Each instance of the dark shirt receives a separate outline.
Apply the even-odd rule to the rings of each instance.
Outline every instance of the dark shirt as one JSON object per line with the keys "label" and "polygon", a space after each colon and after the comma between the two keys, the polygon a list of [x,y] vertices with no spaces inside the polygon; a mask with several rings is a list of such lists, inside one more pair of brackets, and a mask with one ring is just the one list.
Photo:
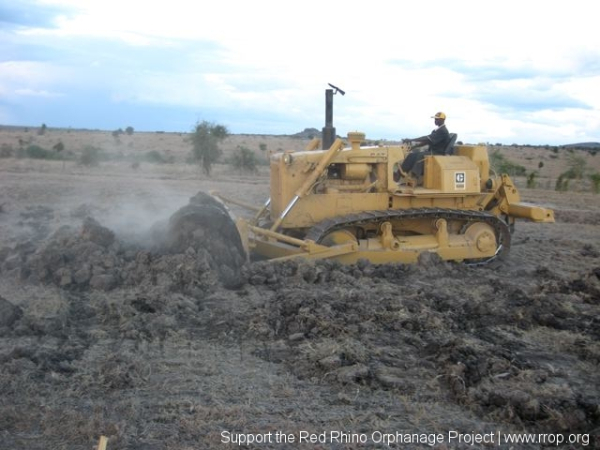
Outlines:
{"label": "dark shirt", "polygon": [[429,143],[429,148],[431,152],[435,155],[444,155],[444,150],[449,138],[449,132],[444,123],[437,128],[433,130],[431,134],[427,136]]}

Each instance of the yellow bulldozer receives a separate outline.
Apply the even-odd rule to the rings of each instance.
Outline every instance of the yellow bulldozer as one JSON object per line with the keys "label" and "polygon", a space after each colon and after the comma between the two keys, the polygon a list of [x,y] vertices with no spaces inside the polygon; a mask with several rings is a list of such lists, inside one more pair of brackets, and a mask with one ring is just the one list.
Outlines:
{"label": "yellow bulldozer", "polygon": [[[425,155],[423,178],[398,178],[399,166],[411,150],[410,144],[363,146],[365,134],[351,131],[347,137],[347,145],[338,137],[328,149],[318,149],[319,141],[314,139],[305,151],[276,153],[270,156],[270,198],[260,207],[245,205],[235,199],[212,193],[220,202],[204,194],[197,196],[171,219],[171,230],[177,230],[181,242],[192,238],[190,232],[199,225],[216,228],[233,250],[246,257],[285,260],[295,258],[320,259],[334,259],[344,263],[354,263],[363,258],[375,263],[414,263],[422,253],[435,253],[443,260],[475,264],[486,264],[506,256],[510,247],[511,235],[517,218],[538,222],[554,222],[553,210],[522,203],[516,186],[507,174],[494,174],[490,167],[487,148],[479,145],[454,145],[450,155]],[[249,217],[230,221],[226,203],[240,205],[254,211]]]}

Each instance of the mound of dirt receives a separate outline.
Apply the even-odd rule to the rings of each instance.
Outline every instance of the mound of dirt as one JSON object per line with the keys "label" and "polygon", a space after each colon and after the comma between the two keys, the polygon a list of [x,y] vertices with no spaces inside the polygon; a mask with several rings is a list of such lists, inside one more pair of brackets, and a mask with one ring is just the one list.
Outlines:
{"label": "mound of dirt", "polygon": [[166,254],[161,247],[147,248],[124,243],[118,239],[112,231],[98,223],[95,219],[87,216],[79,230],[69,226],[61,227],[38,246],[20,245],[12,249],[4,250],[4,260],[0,266],[4,272],[16,271],[21,279],[36,283],[54,284],[64,289],[109,291],[116,288],[130,286],[159,287],[168,292],[209,292],[215,289],[218,279],[217,273],[211,269],[212,258],[206,249],[186,248],[183,252]]}
{"label": "mound of dirt", "polygon": [[[237,288],[244,283],[241,270],[247,258],[236,227],[225,206],[211,196],[200,192],[172,216],[168,224],[158,223],[151,227],[148,239],[139,238],[139,243],[122,241],[109,229],[90,216],[84,217],[80,228],[76,229],[71,226],[62,226],[46,239],[27,240],[11,248],[7,247],[0,249],[0,270],[7,272],[18,271],[21,279],[37,283],[50,283],[66,289],[92,289],[108,291],[121,286],[161,286],[169,291],[190,292],[195,290],[209,291],[220,281],[226,288]],[[35,209],[31,216],[39,219],[40,211]],[[43,213],[46,217],[53,212],[43,209]],[[152,242],[145,246],[140,242]]]}

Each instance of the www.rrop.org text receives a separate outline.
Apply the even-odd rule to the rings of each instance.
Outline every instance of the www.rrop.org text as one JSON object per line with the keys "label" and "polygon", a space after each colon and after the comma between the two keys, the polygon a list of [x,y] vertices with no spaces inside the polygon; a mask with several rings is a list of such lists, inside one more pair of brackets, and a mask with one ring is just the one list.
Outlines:
{"label": "www.rrop.org text", "polygon": [[571,434],[549,433],[540,434],[528,433],[505,433],[498,431],[483,433],[465,433],[451,430],[446,433],[428,433],[388,432],[374,431],[370,433],[358,433],[342,431],[325,431],[319,432],[299,431],[292,433],[287,433],[279,430],[262,433],[242,433],[225,430],[221,431],[221,443],[241,446],[267,444],[379,444],[388,446],[402,444],[417,444],[433,446],[444,443],[449,444],[483,445],[490,446],[508,444],[543,444],[547,445],[578,444],[583,447],[590,445],[590,434]]}

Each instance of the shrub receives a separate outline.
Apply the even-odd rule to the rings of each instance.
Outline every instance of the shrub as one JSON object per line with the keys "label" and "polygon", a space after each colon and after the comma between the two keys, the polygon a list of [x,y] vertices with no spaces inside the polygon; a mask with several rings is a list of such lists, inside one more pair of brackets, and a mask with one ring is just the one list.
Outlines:
{"label": "shrub", "polygon": [[512,162],[505,158],[505,156],[500,153],[498,149],[490,155],[490,164],[496,173],[503,174],[507,174],[511,176],[526,176],[526,168],[518,164]]}
{"label": "shrub", "polygon": [[51,160],[62,159],[60,155],[53,151],[45,149],[39,145],[31,144],[22,152],[20,152],[20,156],[35,159],[46,159]]}
{"label": "shrub", "polygon": [[174,159],[170,158],[166,158],[163,154],[155,150],[151,150],[153,151],[148,151],[144,156],[144,160],[150,163],[157,163],[161,164],[168,163],[172,163]]}
{"label": "shrub", "polygon": [[255,154],[248,148],[244,146],[238,146],[237,150],[232,156],[230,161],[234,168],[235,168],[241,172],[246,172],[257,173],[257,159]]}
{"label": "shrub", "polygon": [[592,191],[597,194],[599,194],[600,192],[600,173],[597,172],[590,175],[589,176],[590,181],[591,179],[592,185]]}
{"label": "shrub", "polygon": [[7,158],[12,157],[15,153],[14,149],[10,144],[4,143],[3,143],[0,148],[0,158]]}
{"label": "shrub", "polygon": [[569,179],[563,172],[558,178],[556,182],[555,189],[557,191],[567,191],[569,186]]}
{"label": "shrub", "polygon": [[126,126],[125,133],[130,136],[134,133],[134,128],[130,126],[128,126],[127,128]]}
{"label": "shrub", "polygon": [[531,188],[531,189],[535,188],[537,184],[536,182],[537,172],[533,171],[535,172],[531,172],[527,177],[527,188]]}
{"label": "shrub", "polygon": [[[568,169],[560,175],[556,182],[555,190],[560,191],[567,191],[569,187],[569,180],[582,180],[589,169],[584,158],[580,156],[571,153],[567,155]],[[594,184],[594,180],[590,174],[589,178]],[[595,186],[591,187],[595,190]]]}
{"label": "shrub", "polygon": [[90,146],[86,146],[82,151],[79,161],[80,164],[86,166],[95,166],[99,165],[100,161],[103,157],[103,151],[96,147]]}
{"label": "shrub", "polygon": [[48,151],[38,145],[33,144],[26,147],[24,156],[29,158],[38,159],[47,159],[48,157]]}
{"label": "shrub", "polygon": [[569,169],[566,173],[569,178],[576,179],[580,179],[584,178],[584,175],[588,168],[585,160],[583,157],[573,154],[569,154],[567,157],[567,161]]}

